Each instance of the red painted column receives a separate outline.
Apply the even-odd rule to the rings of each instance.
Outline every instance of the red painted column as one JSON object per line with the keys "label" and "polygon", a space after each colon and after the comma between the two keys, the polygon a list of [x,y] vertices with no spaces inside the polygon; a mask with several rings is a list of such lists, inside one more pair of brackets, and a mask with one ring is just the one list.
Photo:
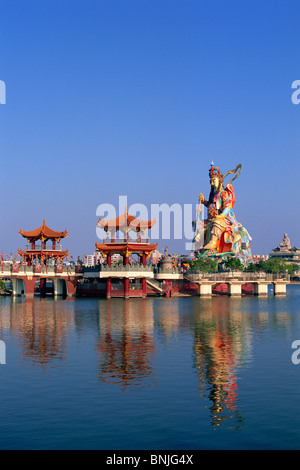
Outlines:
{"label": "red painted column", "polygon": [[107,264],[110,268],[111,264],[111,253],[107,253]]}
{"label": "red painted column", "polygon": [[147,297],[145,296],[147,296],[147,285],[146,278],[142,278],[142,290],[143,296]]}
{"label": "red painted column", "polygon": [[146,264],[146,255],[144,252],[142,255],[142,263],[144,267]]}
{"label": "red painted column", "polygon": [[129,258],[128,253],[125,253],[123,257],[123,265],[129,265]]}
{"label": "red painted column", "polygon": [[41,295],[45,295],[46,293],[46,278],[40,278],[40,293]]}
{"label": "red painted column", "polygon": [[129,278],[124,278],[124,295],[125,299],[128,299],[129,297]]}
{"label": "red painted column", "polygon": [[66,279],[67,287],[67,292],[68,296],[72,296],[76,294],[77,287],[77,283],[78,279],[76,278],[72,280],[70,279]]}
{"label": "red painted column", "polygon": [[28,297],[32,297],[34,296],[35,282],[35,278],[29,279],[26,277],[27,278],[23,278],[24,282],[24,288],[25,286],[24,293],[27,298]]}
{"label": "red painted column", "polygon": [[106,289],[106,295],[107,299],[110,299],[111,297],[111,278],[109,277],[107,278]]}

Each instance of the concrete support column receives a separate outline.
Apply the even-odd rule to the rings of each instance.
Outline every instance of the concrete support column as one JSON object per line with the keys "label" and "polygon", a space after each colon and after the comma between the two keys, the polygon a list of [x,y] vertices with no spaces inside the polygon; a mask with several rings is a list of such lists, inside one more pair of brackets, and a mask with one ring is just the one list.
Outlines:
{"label": "concrete support column", "polygon": [[106,298],[109,299],[111,298],[111,277],[108,277],[106,283]]}
{"label": "concrete support column", "polygon": [[23,289],[25,293],[25,288],[24,284],[23,279],[15,278],[17,277],[13,277],[11,278],[12,284],[12,294],[13,296],[17,296],[22,295],[22,294]]}
{"label": "concrete support column", "polygon": [[64,290],[65,280],[63,279],[54,278],[53,280],[54,292],[54,296],[61,296],[64,294]]}
{"label": "concrete support column", "polygon": [[210,297],[212,294],[212,284],[204,282],[200,282],[202,283],[199,283],[199,295],[202,297]]}
{"label": "concrete support column", "polygon": [[274,291],[274,295],[286,295],[286,283],[280,282],[275,282],[273,283]]}
{"label": "concrete support column", "polygon": [[254,294],[260,296],[267,296],[268,294],[268,282],[259,281],[254,283]]}
{"label": "concrete support column", "polygon": [[242,294],[242,285],[243,284],[239,283],[230,282],[228,286],[228,294],[231,296],[241,296]]}
{"label": "concrete support column", "polygon": [[125,299],[128,299],[129,297],[129,278],[126,278],[125,276],[124,281],[124,295]]}

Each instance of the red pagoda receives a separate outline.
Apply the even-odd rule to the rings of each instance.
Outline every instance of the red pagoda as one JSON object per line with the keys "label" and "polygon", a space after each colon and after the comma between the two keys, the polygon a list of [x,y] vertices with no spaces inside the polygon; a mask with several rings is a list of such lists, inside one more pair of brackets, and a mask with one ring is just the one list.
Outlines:
{"label": "red pagoda", "polygon": [[[139,219],[129,214],[126,208],[123,214],[115,219],[105,220],[99,219],[97,226],[105,231],[110,236],[103,240],[103,243],[96,243],[96,249],[106,256],[106,263],[110,268],[112,264],[112,255],[117,254],[123,256],[123,265],[126,266],[130,265],[130,256],[136,254],[139,258],[139,264],[146,267],[146,259],[157,247],[158,243],[154,244],[149,243],[149,238],[142,238],[142,235],[156,223],[155,219],[147,221]],[[124,294],[125,298],[129,297],[129,278],[124,276]],[[141,277],[142,289],[142,296],[146,296],[147,292],[146,277]],[[111,278],[107,277],[106,285],[107,287],[106,292],[108,299],[111,295]],[[116,238],[117,231],[123,233],[123,238]],[[132,237],[130,232],[134,232],[136,236]]]}
{"label": "red pagoda", "polygon": [[[142,239],[141,234],[143,234],[156,223],[155,219],[148,221],[141,220],[129,214],[125,208],[125,212],[120,216],[115,219],[104,221],[100,218],[97,225],[98,227],[103,229],[107,234],[111,234],[111,238],[104,239],[102,244],[96,242],[96,249],[106,255],[107,259],[107,264],[111,266],[111,254],[121,254],[123,257],[123,265],[129,265],[129,255],[134,254],[139,255],[141,264],[146,265],[146,257],[151,254],[151,252],[157,248],[158,243],[154,244],[149,244],[149,238]],[[123,234],[124,238],[122,239],[116,239],[115,236],[119,230]],[[130,231],[134,231],[138,234],[136,238],[131,238],[129,235]]]}
{"label": "red pagoda", "polygon": [[[69,251],[67,250],[63,251],[61,245],[58,245],[61,239],[66,238],[68,234],[67,230],[61,232],[50,229],[46,224],[44,219],[43,225],[40,227],[32,231],[26,231],[20,230],[19,234],[28,240],[29,245],[25,245],[25,250],[18,250],[19,255],[23,258],[23,262],[30,266],[35,262],[41,264],[45,264],[49,258],[56,263],[62,263],[63,259],[68,256]],[[51,242],[51,246],[45,246],[49,240]],[[42,244],[36,245],[37,240],[40,240]]]}

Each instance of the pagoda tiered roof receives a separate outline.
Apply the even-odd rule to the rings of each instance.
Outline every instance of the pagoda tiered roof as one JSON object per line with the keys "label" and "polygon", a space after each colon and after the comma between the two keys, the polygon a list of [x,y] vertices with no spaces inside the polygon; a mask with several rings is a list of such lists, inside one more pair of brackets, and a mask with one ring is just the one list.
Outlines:
{"label": "pagoda tiered roof", "polygon": [[131,215],[127,212],[127,207],[123,214],[114,219],[106,220],[102,220],[100,216],[98,221],[97,226],[105,230],[106,232],[124,230],[133,230],[137,232],[144,232],[149,229],[156,224],[156,219],[150,220],[141,220],[136,217]]}
{"label": "pagoda tiered roof", "polygon": [[68,234],[67,230],[63,231],[64,232],[51,230],[46,224],[44,219],[42,226],[32,231],[25,231],[21,230],[20,229],[19,234],[25,238],[26,238],[31,241],[35,241],[40,239],[47,240],[59,240],[68,236]]}
{"label": "pagoda tiered roof", "polygon": [[123,253],[127,252],[138,253],[149,253],[156,249],[158,245],[158,243],[153,244],[149,243],[139,243],[138,241],[134,242],[134,241],[125,240],[123,241],[122,240],[112,243],[96,243],[96,249],[104,253]]}

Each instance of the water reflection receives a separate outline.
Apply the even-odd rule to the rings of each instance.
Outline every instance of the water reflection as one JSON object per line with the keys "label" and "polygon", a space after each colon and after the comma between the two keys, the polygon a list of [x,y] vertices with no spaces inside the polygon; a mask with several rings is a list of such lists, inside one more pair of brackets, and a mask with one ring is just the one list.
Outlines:
{"label": "water reflection", "polygon": [[96,342],[96,349],[98,365],[98,375],[99,381],[117,384],[121,386],[123,390],[133,386],[152,385],[155,383],[152,360],[155,349],[153,334],[154,321],[153,308],[153,304],[142,299],[129,300],[125,302],[121,299],[98,304],[100,308],[99,315],[100,334]]}
{"label": "water reflection", "polygon": [[69,302],[60,303],[43,299],[28,299],[12,298],[10,303],[1,308],[1,320],[2,328],[9,329],[18,340],[20,348],[20,360],[40,368],[45,372],[47,369],[59,366],[66,357],[66,350],[68,330],[74,324],[73,315],[73,310],[70,306]]}
{"label": "water reflection", "polygon": [[224,423],[230,421],[230,425],[237,429],[243,427],[244,419],[238,407],[238,383],[237,371],[242,364],[251,359],[251,331],[247,327],[247,317],[237,308],[233,311],[231,299],[222,297],[217,297],[200,304],[198,309],[195,305],[193,314],[194,352],[194,363],[200,380],[200,395],[203,397],[207,396],[212,404],[209,406],[212,426],[219,426]]}
{"label": "water reflection", "polygon": [[[222,296],[209,299],[190,298],[172,299],[124,299],[102,300],[74,299],[58,301],[51,299],[0,299],[0,340],[5,330],[9,331],[18,342],[21,363],[32,365],[43,372],[64,364],[68,354],[72,361],[72,351],[68,351],[68,337],[72,328],[77,338],[70,338],[74,342],[88,332],[86,341],[91,341],[95,348],[97,370],[93,369],[90,374],[97,374],[98,382],[113,384],[125,391],[138,388],[159,385],[155,368],[160,366],[155,361],[157,348],[159,344],[175,350],[179,344],[186,349],[198,378],[200,395],[199,406],[204,406],[209,403],[211,426],[216,427],[222,425],[241,429],[245,422],[239,400],[239,379],[243,368],[252,366],[252,351],[254,340],[276,330],[281,336],[283,331],[292,329],[291,316],[284,308],[284,302],[276,299],[236,299]],[[160,350],[160,354],[164,354],[165,350]]]}

